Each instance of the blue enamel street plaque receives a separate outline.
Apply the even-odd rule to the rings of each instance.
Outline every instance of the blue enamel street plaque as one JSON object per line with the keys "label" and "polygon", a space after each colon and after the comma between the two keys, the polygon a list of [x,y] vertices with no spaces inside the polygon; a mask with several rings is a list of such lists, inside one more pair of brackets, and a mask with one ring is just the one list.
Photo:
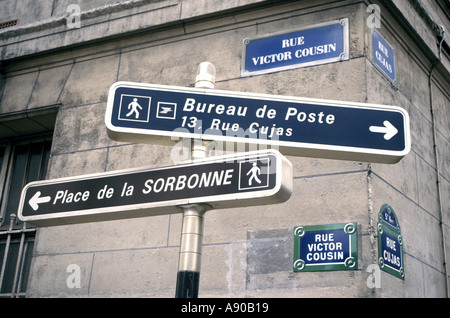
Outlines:
{"label": "blue enamel street plaque", "polygon": [[314,25],[300,29],[292,30],[244,39],[243,44],[243,51],[241,67],[241,76],[246,76],[255,75],[301,67],[340,61],[349,59],[349,47],[348,18]]}
{"label": "blue enamel street plaque", "polygon": [[175,143],[172,137],[189,138],[222,141],[226,143],[264,145],[278,148],[284,155],[391,163],[397,162],[410,151],[409,116],[401,107],[280,96],[158,85],[118,82],[110,88],[105,119],[108,135],[112,140],[164,144],[170,145]]}
{"label": "blue enamel street plaque", "polygon": [[385,203],[380,210],[378,220],[378,261],[380,269],[397,277],[404,280],[405,276],[403,250],[403,239],[398,219],[392,207]]}
{"label": "blue enamel street plaque", "polygon": [[293,268],[294,272],[307,271],[338,270],[355,270],[358,268],[357,263],[358,258],[357,247],[357,223],[345,223],[341,224],[322,225],[304,226],[299,226],[294,229],[294,259]]}
{"label": "blue enamel street plaque", "polygon": [[395,86],[397,86],[396,72],[395,63],[395,52],[392,46],[374,29],[372,31],[372,62],[389,81]]}

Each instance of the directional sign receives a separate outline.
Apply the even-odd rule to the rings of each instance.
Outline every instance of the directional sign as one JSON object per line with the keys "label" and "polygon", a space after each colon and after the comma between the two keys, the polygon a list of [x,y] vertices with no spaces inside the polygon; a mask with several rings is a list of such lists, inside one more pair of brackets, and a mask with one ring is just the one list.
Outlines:
{"label": "directional sign", "polygon": [[181,212],[177,206],[198,203],[205,203],[216,209],[277,203],[285,201],[290,197],[292,189],[292,164],[278,152],[273,150],[267,150],[242,154],[210,158],[192,163],[166,167],[140,170],[131,170],[74,177],[29,183],[23,190],[18,213],[20,219],[38,226],[46,226],[148,216]]}
{"label": "directional sign", "polygon": [[277,147],[283,154],[298,156],[391,163],[397,162],[410,151],[409,116],[401,107],[269,95],[158,85],[119,82],[112,85],[110,89],[105,120],[109,137],[119,141],[171,144],[174,137],[208,139],[227,142],[261,144]]}

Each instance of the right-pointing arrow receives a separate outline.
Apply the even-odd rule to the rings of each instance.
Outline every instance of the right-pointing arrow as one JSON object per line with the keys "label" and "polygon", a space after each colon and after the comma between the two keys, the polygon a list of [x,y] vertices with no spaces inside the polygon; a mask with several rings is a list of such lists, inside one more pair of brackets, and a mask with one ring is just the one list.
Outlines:
{"label": "right-pointing arrow", "polygon": [[387,120],[383,122],[384,127],[378,126],[370,126],[369,129],[371,132],[378,133],[383,133],[385,134],[384,137],[385,140],[389,140],[398,133],[398,130]]}
{"label": "right-pointing arrow", "polygon": [[51,198],[50,196],[43,197],[40,197],[41,193],[39,190],[28,202],[34,211],[38,210],[39,206],[39,204],[48,202],[52,199]]}

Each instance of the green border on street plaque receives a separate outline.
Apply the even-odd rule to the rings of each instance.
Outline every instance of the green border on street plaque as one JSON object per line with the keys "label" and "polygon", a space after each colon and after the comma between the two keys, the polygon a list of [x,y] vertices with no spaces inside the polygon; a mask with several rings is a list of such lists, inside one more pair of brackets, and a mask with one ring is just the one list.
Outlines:
{"label": "green border on street plaque", "polygon": [[294,249],[293,272],[319,271],[358,270],[357,228],[357,222],[352,223],[346,223],[322,225],[302,226],[298,226],[294,228]]}
{"label": "green border on street plaque", "polygon": [[405,278],[403,247],[403,238],[401,234],[399,221],[392,207],[385,203],[381,208],[378,217],[378,239],[377,237],[378,245],[378,262],[380,269],[392,275],[404,280]]}

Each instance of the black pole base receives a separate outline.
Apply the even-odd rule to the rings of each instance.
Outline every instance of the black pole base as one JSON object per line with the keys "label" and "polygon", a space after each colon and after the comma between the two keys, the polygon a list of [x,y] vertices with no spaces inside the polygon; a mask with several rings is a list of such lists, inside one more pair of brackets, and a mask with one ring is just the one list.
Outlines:
{"label": "black pole base", "polygon": [[191,271],[179,271],[177,274],[177,281],[175,298],[198,298],[199,283],[199,279],[200,273]]}

